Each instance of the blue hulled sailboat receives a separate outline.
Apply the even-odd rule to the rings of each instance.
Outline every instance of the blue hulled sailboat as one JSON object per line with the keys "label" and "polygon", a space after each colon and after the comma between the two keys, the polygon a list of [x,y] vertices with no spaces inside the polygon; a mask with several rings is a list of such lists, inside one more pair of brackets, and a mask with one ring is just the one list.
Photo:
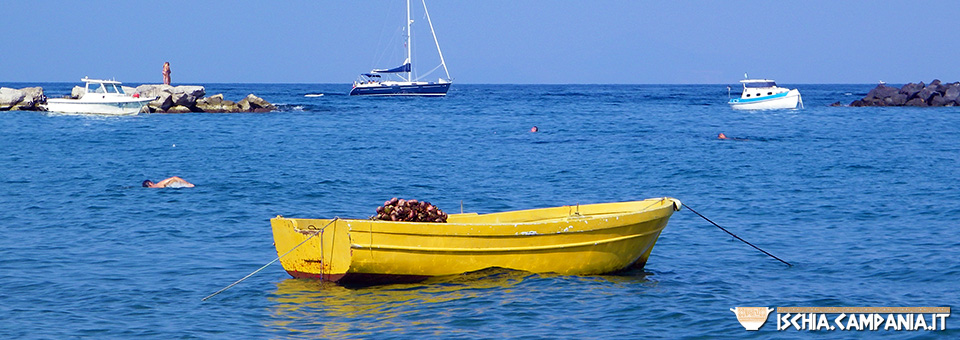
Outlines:
{"label": "blue hulled sailboat", "polygon": [[[428,12],[425,4],[425,0],[421,0],[437,49],[440,59],[440,64],[443,68],[447,79],[441,78],[434,82],[422,81],[418,78],[414,80],[411,58],[410,29],[412,21],[410,19],[410,1],[406,0],[406,6],[407,18],[405,35],[406,57],[402,65],[388,69],[375,69],[360,75],[353,85],[350,95],[391,96],[445,96],[452,83]],[[384,78],[394,76],[400,80],[390,80]]]}

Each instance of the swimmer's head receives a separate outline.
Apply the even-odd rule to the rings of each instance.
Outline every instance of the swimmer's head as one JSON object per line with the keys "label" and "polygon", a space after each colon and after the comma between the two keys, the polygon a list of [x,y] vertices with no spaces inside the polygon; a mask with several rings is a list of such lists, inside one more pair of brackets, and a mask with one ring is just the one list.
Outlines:
{"label": "swimmer's head", "polygon": [[144,180],[142,183],[142,187],[146,187],[148,188],[155,183],[151,182],[153,181],[148,180]]}

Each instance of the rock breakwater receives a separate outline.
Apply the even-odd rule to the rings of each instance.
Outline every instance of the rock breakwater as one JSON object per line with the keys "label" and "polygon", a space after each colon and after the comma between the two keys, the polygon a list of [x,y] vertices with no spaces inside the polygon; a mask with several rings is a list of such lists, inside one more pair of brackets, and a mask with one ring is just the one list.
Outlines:
{"label": "rock breakwater", "polygon": [[41,109],[41,105],[46,103],[46,98],[41,87],[29,87],[21,89],[16,89],[4,87],[0,87],[0,111],[14,110],[35,111]]}
{"label": "rock breakwater", "polygon": [[[180,113],[199,112],[222,113],[255,112],[271,112],[277,109],[275,105],[253,94],[248,95],[237,102],[225,100],[222,94],[217,94],[210,97],[205,97],[206,93],[204,86],[196,86],[184,85],[178,86],[145,84],[135,88],[124,86],[124,92],[144,98],[157,98],[147,104],[144,112],[157,113]],[[2,87],[0,91],[0,111],[16,110],[33,111],[45,111],[46,97],[41,87],[29,87],[21,89]],[[69,98],[78,99],[84,94],[84,87],[75,86],[72,90]]]}
{"label": "rock breakwater", "polygon": [[276,110],[276,106],[261,98],[251,94],[237,102],[225,100],[223,94],[217,94],[210,97],[205,97],[206,92],[204,86],[193,86],[183,85],[179,86],[163,85],[143,85],[136,87],[134,92],[145,98],[158,98],[147,105],[151,113],[178,113],[197,112],[220,113],[253,112],[268,112]]}
{"label": "rock breakwater", "polygon": [[927,107],[960,106],[960,82],[956,82],[948,84],[943,84],[940,80],[936,79],[929,84],[919,83],[909,83],[899,88],[880,84],[869,92],[864,98],[854,101],[849,105],[854,107],[873,106],[902,106]]}

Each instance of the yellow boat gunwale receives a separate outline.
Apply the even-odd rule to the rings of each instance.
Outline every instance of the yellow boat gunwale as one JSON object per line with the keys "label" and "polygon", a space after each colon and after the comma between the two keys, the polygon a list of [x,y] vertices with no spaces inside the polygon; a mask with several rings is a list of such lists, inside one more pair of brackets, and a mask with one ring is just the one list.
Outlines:
{"label": "yellow boat gunwale", "polygon": [[611,239],[607,239],[595,242],[586,242],[546,246],[512,247],[508,247],[458,248],[435,248],[415,247],[393,246],[386,246],[366,247],[356,244],[351,244],[351,248],[360,250],[370,248],[381,250],[387,250],[428,253],[473,253],[496,252],[527,251],[541,251],[580,247],[620,241],[632,238],[640,237],[649,235],[649,232],[644,234],[632,235]]}

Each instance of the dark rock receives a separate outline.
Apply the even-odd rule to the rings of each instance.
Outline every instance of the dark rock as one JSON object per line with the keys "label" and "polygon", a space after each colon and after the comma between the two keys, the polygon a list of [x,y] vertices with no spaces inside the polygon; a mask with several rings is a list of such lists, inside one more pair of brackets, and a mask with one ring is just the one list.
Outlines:
{"label": "dark rock", "polygon": [[221,105],[223,112],[229,112],[231,113],[240,112],[240,106],[236,103],[232,101],[226,100],[225,100],[221,102]]}
{"label": "dark rock", "polygon": [[249,95],[237,103],[237,104],[242,112],[269,112],[277,109],[275,106],[259,97],[252,94]]}
{"label": "dark rock", "polygon": [[937,87],[938,86],[933,85],[929,85],[917,93],[916,97],[925,100],[923,101],[929,102],[934,95],[938,94]]}
{"label": "dark rock", "polygon": [[155,100],[148,103],[148,107],[149,106],[153,112],[165,112],[174,105],[171,94],[166,92],[160,92],[159,98]]}
{"label": "dark rock", "polygon": [[185,93],[180,92],[178,93],[174,93],[170,95],[174,105],[179,106],[184,106],[188,107],[196,105],[196,98],[189,95]]}
{"label": "dark rock", "polygon": [[175,86],[171,91],[173,101],[175,105],[190,107],[195,107],[197,100],[205,95],[205,89],[201,86]]}
{"label": "dark rock", "polygon": [[956,84],[950,84],[944,93],[944,99],[950,101],[954,101],[960,98],[960,85]]}
{"label": "dark rock", "polygon": [[[213,96],[201,99],[197,101],[196,108],[201,111],[212,113],[229,113],[244,112],[237,103],[228,100],[224,100],[222,94],[218,94]],[[248,112],[252,112],[254,108],[248,108]]]}
{"label": "dark rock", "polygon": [[200,99],[196,103],[196,108],[205,112],[221,112],[222,95],[216,95],[214,96]]}
{"label": "dark rock", "polygon": [[909,83],[905,85],[900,89],[900,93],[907,95],[908,99],[912,99],[916,94],[922,90],[925,86],[923,82],[919,83],[920,84]]}
{"label": "dark rock", "polygon": [[890,106],[902,106],[907,102],[908,98],[908,96],[902,93],[897,92],[899,93],[895,94],[891,97],[890,96],[891,101]]}
{"label": "dark rock", "polygon": [[263,99],[252,94],[250,94],[244,99],[249,99],[252,105],[257,106],[255,107],[270,110],[276,110],[276,107],[272,104]]}
{"label": "dark rock", "polygon": [[831,104],[830,106],[832,107],[836,107],[843,106],[840,101],[839,101],[836,102]]}
{"label": "dark rock", "polygon": [[241,112],[251,112],[252,108],[250,102],[245,98],[240,100],[237,104]]}
{"label": "dark rock", "polygon": [[866,99],[878,99],[882,101],[883,98],[887,98],[899,92],[899,89],[881,84],[880,84],[869,92],[865,98]]}
{"label": "dark rock", "polygon": [[945,106],[948,101],[944,99],[942,95],[939,93],[935,93],[933,94],[928,102],[929,106],[940,107]]}
{"label": "dark rock", "polygon": [[903,105],[907,106],[922,107],[926,107],[928,106],[924,100],[920,98],[914,98],[909,100]]}

